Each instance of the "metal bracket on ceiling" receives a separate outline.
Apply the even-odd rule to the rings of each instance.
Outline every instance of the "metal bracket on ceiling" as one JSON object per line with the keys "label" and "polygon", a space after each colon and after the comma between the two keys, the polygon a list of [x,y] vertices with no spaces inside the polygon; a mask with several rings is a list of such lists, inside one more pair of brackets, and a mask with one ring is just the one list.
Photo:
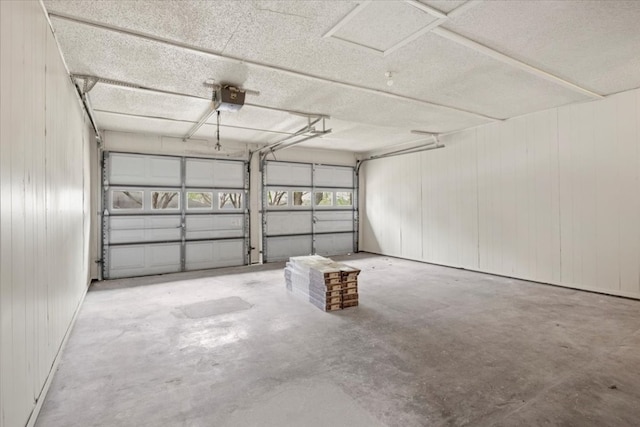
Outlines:
{"label": "metal bracket on ceiling", "polygon": [[[308,120],[306,125],[291,135],[280,140],[257,149],[250,152],[250,158],[256,153],[260,154],[261,162],[264,162],[268,154],[273,154],[277,151],[290,148],[303,142],[331,133],[333,129],[326,129],[325,121],[327,117],[321,116],[315,116],[312,121],[312,116],[308,116]],[[314,125],[322,120],[322,130],[316,130]],[[302,139],[293,140],[300,137]]]}
{"label": "metal bracket on ceiling", "polygon": [[[100,78],[94,76],[74,74],[70,74],[71,78],[83,95],[88,93],[94,88],[96,84],[100,82]],[[79,80],[82,80],[82,84],[80,86]]]}
{"label": "metal bracket on ceiling", "polygon": [[260,91],[243,88],[237,85],[232,84],[228,84],[218,83],[211,79],[207,79],[203,84],[203,86],[213,89],[214,93],[218,90],[224,87],[228,87],[228,88],[254,96],[260,96]]}
{"label": "metal bracket on ceiling", "polygon": [[95,77],[87,77],[84,79],[83,92],[85,94],[90,92],[95,86],[99,81],[99,79]]}
{"label": "metal bracket on ceiling", "polygon": [[[356,174],[358,174],[363,164],[368,161],[403,155],[423,152],[446,147],[440,140],[440,136],[444,135],[446,134],[441,134],[417,130],[412,130],[411,133],[433,138],[432,141],[419,145],[413,145],[409,147],[397,149],[392,151],[388,151],[380,154],[370,155],[364,158],[358,160],[355,168]],[[420,138],[420,139],[403,143],[398,145],[404,145],[424,140],[424,138]]]}

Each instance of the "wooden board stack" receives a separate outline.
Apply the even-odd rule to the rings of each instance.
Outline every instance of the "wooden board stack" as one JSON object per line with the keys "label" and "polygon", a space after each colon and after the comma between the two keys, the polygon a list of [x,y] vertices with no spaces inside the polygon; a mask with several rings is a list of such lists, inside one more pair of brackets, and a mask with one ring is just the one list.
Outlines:
{"label": "wooden board stack", "polygon": [[317,255],[309,256],[291,257],[285,269],[285,277],[287,289],[325,311],[332,311],[358,306],[358,295],[357,278],[360,270]]}

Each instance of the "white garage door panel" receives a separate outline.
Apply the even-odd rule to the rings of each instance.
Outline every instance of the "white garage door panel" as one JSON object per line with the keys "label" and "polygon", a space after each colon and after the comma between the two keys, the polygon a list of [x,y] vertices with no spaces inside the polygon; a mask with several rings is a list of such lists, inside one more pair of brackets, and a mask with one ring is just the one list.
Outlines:
{"label": "white garage door panel", "polygon": [[299,256],[311,254],[312,248],[312,237],[309,235],[307,236],[272,237],[266,239],[267,250],[270,262],[287,260],[290,256]]}
{"label": "white garage door panel", "polygon": [[266,165],[266,185],[273,185],[296,186],[312,186],[312,168],[310,164],[304,164],[277,162],[268,162]]}
{"label": "white garage door panel", "polygon": [[105,278],[129,277],[245,264],[249,261],[245,249],[248,245],[248,212],[245,208],[247,193],[246,171],[247,163],[242,161],[107,152],[104,156],[104,170],[107,185],[103,187],[103,202],[108,215],[103,215],[103,273]]}
{"label": "white garage door panel", "polygon": [[111,216],[109,219],[109,244],[123,243],[165,241],[172,240],[178,240],[181,238],[180,221],[180,216]]}
{"label": "white garage door panel", "polygon": [[244,188],[244,179],[245,167],[242,162],[235,162],[215,160],[193,159],[186,159],[186,185],[196,187],[236,188]]}
{"label": "white garage door panel", "polygon": [[339,212],[332,211],[330,212],[316,212],[315,215],[316,220],[315,227],[315,231],[318,233],[334,232],[353,231],[353,211]]}
{"label": "white garage door panel", "polygon": [[144,156],[129,154],[114,154],[109,155],[108,162],[110,168],[109,181],[110,185],[129,185],[181,186],[181,161],[179,158],[150,156]]}
{"label": "white garage door panel", "polygon": [[308,211],[306,212],[289,212],[268,212],[266,220],[267,225],[266,230],[267,236],[290,234],[312,233],[312,213]]}
{"label": "white garage door panel", "polygon": [[[304,163],[282,162],[276,160],[266,162],[263,179],[265,183],[262,196],[264,210],[263,235],[263,261],[268,262],[285,260],[291,256],[304,255],[312,253],[338,255],[353,252],[356,237],[355,214],[356,192],[353,167]],[[304,192],[302,198],[296,197],[298,192]],[[273,192],[277,192],[280,197],[274,197]]]}
{"label": "white garage door panel", "polygon": [[186,268],[189,270],[203,269],[242,265],[244,262],[244,249],[243,240],[224,240],[220,241],[190,242],[186,243]]}
{"label": "white garage door panel", "polygon": [[192,239],[224,238],[231,237],[242,237],[244,233],[243,225],[244,215],[240,214],[238,215],[203,215],[191,216],[187,215],[186,220],[186,239]]}
{"label": "white garage door panel", "polygon": [[354,238],[352,233],[344,233],[341,234],[316,235],[315,241],[316,253],[323,256],[330,255],[340,255],[352,253],[354,244],[353,240]]}
{"label": "white garage door panel", "polygon": [[354,168],[348,167],[317,165],[314,171],[314,185],[318,187],[354,187]]}
{"label": "white garage door panel", "polygon": [[170,244],[156,244],[142,245],[120,246],[113,246],[109,248],[109,278],[116,278],[176,272],[181,271],[180,252],[180,243],[172,243]]}

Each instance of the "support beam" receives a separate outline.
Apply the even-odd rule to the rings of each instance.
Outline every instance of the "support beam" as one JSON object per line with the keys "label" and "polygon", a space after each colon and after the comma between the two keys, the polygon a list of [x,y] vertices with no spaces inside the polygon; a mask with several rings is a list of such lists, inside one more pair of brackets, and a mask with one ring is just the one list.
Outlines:
{"label": "support beam", "polygon": [[488,56],[494,59],[546,80],[587,96],[596,99],[604,98],[603,96],[542,70],[499,52],[477,42],[467,38],[452,31],[441,27],[432,29],[432,33]]}
{"label": "support beam", "polygon": [[356,90],[389,98],[447,110],[458,113],[489,121],[500,121],[501,119],[447,105],[430,102],[422,99],[415,98],[360,85],[327,78],[312,74],[295,71],[291,69],[231,56],[223,55],[214,51],[165,38],[148,34],[87,19],[75,17],[71,15],[57,12],[50,12],[50,17],[89,26],[107,31],[114,32],[186,50],[226,62],[245,65],[265,70],[277,72],[294,77],[333,85],[338,87]]}

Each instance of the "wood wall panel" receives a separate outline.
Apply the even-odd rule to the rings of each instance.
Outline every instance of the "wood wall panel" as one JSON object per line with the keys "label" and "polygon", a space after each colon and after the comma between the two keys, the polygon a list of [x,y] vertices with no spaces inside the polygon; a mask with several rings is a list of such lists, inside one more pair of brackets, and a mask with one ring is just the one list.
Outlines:
{"label": "wood wall panel", "polygon": [[[362,169],[366,189],[361,248],[367,251],[571,287],[640,298],[640,89],[607,97],[603,100],[565,106],[479,127],[443,138],[444,149],[368,162]],[[397,245],[395,234],[422,235],[422,257],[415,257],[419,243],[412,241],[410,245]],[[417,204],[407,195],[415,193],[420,182],[421,202]],[[419,159],[420,167],[415,168],[415,159]]]}
{"label": "wood wall panel", "polygon": [[41,6],[38,2],[2,1],[0,5],[0,53],[2,65],[0,76],[1,107],[0,184],[0,426],[25,426],[42,395],[43,388],[52,371],[52,367],[89,280],[88,233],[91,222],[88,206],[90,184],[89,165],[89,144],[94,143],[91,131],[63,62]]}

